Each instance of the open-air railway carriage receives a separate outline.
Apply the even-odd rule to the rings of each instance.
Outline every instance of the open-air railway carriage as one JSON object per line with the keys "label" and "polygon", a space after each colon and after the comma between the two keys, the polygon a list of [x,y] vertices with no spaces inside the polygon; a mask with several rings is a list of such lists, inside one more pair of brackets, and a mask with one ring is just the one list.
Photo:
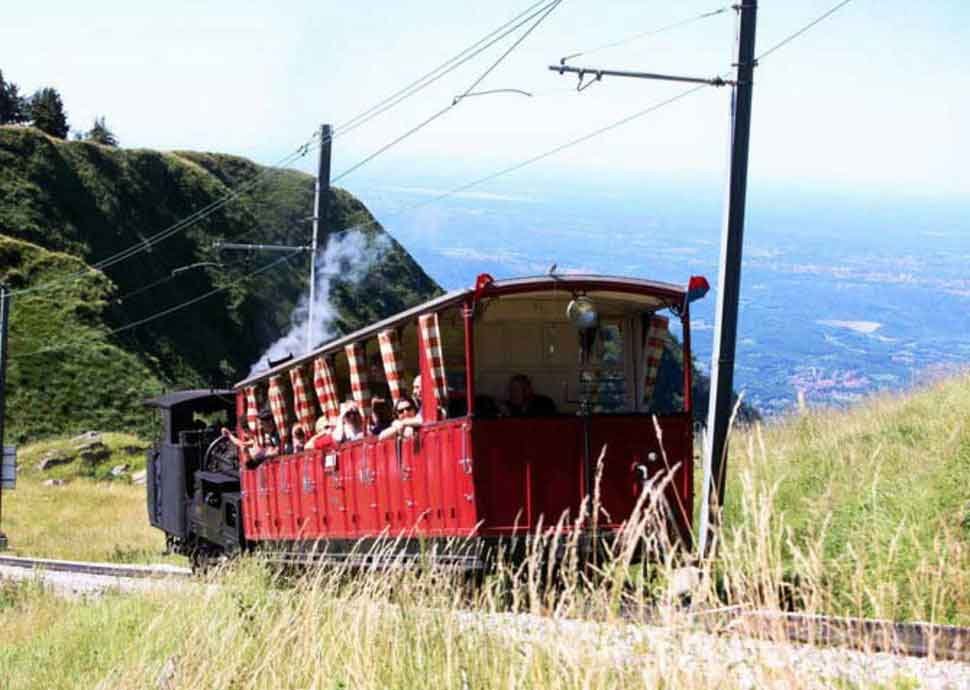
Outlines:
{"label": "open-air railway carriage", "polygon": [[[689,539],[693,500],[691,366],[676,367],[669,325],[678,321],[684,362],[690,362],[689,302],[708,290],[704,278],[692,278],[688,286],[604,276],[559,275],[496,281],[483,274],[473,288],[452,292],[331,342],[306,355],[290,358],[237,384],[230,399],[228,391],[176,393],[153,402],[164,411],[165,432],[149,456],[149,512],[152,524],[166,531],[173,549],[197,555],[228,554],[255,547],[268,549],[284,560],[360,558],[367,540],[390,537],[407,550],[438,543],[495,544],[556,522],[567,511],[575,518],[584,497],[591,494],[598,457],[603,453],[597,538],[608,538],[631,513],[646,483],[669,473],[670,520],[683,539]],[[367,421],[375,397],[390,398],[393,407],[419,389],[420,425],[293,453],[295,433],[312,434],[319,417],[337,418],[342,405],[356,408]],[[209,417],[219,408],[242,439],[273,429],[274,453],[258,458],[227,443]],[[465,549],[457,559],[466,566],[478,568],[481,549]],[[507,404],[511,384],[519,387],[514,405]],[[542,405],[522,404],[523,393]]]}

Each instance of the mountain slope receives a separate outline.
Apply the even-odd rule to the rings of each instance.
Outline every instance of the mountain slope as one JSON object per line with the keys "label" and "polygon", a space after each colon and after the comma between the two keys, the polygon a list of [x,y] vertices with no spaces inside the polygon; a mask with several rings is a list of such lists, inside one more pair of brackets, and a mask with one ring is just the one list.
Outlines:
{"label": "mountain slope", "polygon": [[[51,288],[17,295],[12,303],[8,429],[20,438],[94,427],[123,430],[143,425],[136,401],[163,388],[226,384],[245,374],[264,349],[288,328],[292,310],[307,286],[308,258],[299,253],[257,276],[252,274],[282,255],[214,252],[212,243],[219,240],[301,245],[308,240],[314,178],[301,172],[265,168],[238,157],[207,153],[128,150],[53,139],[31,128],[0,126],[0,279],[15,291],[57,280]],[[356,283],[337,275],[330,281],[335,330],[346,331],[436,295],[440,290],[401,246],[388,236],[361,203],[343,190],[330,191],[329,232],[320,239],[324,246],[333,232],[356,227],[364,247],[381,247]],[[88,267],[146,239],[219,200],[243,183],[248,186],[237,198],[141,253],[96,272]],[[108,333],[214,290],[220,291],[189,307],[110,337]]]}

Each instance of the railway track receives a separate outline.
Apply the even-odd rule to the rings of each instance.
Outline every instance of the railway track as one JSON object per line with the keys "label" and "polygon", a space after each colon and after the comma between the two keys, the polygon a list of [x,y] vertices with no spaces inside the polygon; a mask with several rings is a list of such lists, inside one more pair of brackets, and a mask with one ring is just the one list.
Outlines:
{"label": "railway track", "polygon": [[[970,663],[970,628],[924,623],[901,623],[889,621],[731,608],[727,610],[696,616],[705,629],[713,634],[733,634],[777,641],[786,641],[822,647],[840,647],[866,652],[876,652]],[[0,566],[24,569],[124,578],[185,578],[193,575],[189,569],[172,566],[125,565],[43,559],[0,555]],[[652,616],[627,612],[627,619],[649,623]]]}
{"label": "railway track", "polygon": [[35,558],[0,555],[0,566],[10,567],[31,570],[39,570],[101,576],[131,578],[160,578],[187,577],[191,576],[191,571],[187,568],[182,568],[175,566],[153,566],[145,565],[96,563]]}
{"label": "railway track", "polygon": [[970,663],[970,628],[924,623],[901,623],[884,620],[837,617],[796,613],[737,609],[726,616],[720,615],[703,621],[710,632],[749,635],[757,638],[788,641],[823,647],[840,647],[866,652],[876,652]]}

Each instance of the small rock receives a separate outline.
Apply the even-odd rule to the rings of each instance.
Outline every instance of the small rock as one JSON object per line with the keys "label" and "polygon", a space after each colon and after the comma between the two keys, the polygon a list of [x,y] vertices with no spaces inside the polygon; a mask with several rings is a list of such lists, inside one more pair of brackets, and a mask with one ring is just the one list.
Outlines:
{"label": "small rock", "polygon": [[42,482],[42,485],[46,487],[51,487],[64,486],[66,483],[66,481],[62,479],[49,479]]}
{"label": "small rock", "polygon": [[146,470],[141,470],[132,474],[132,482],[137,485],[145,484],[146,480],[147,474]]}
{"label": "small rock", "polygon": [[100,432],[94,431],[87,431],[73,438],[71,442],[77,446],[80,447],[93,443],[101,443],[102,436]]}
{"label": "small rock", "polygon": [[96,464],[110,457],[111,453],[110,449],[100,441],[96,441],[79,447],[79,456],[81,460],[89,464]]}
{"label": "small rock", "polygon": [[689,595],[698,588],[702,580],[702,572],[699,568],[690,566],[675,569],[671,572],[666,591],[667,597],[671,600],[675,600]]}
{"label": "small rock", "polygon": [[169,657],[164,663],[156,679],[156,687],[160,690],[170,690],[175,687],[175,678],[177,669],[174,657]]}
{"label": "small rock", "polygon": [[111,476],[115,477],[119,477],[127,473],[130,468],[130,465],[126,463],[121,465],[114,466],[111,470]]}
{"label": "small rock", "polygon": [[37,466],[37,469],[41,471],[46,471],[56,466],[71,463],[74,459],[74,455],[57,451],[50,451],[45,454],[41,461]]}

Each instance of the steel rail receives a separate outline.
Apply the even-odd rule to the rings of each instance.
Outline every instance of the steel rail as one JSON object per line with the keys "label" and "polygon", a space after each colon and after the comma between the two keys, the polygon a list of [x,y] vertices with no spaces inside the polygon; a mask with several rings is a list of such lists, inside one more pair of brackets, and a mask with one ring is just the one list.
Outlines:
{"label": "steel rail", "polygon": [[[844,617],[789,612],[747,609],[740,606],[732,606],[710,612],[698,611],[692,615],[707,633],[722,635],[736,635],[769,641],[794,643],[822,647],[840,647],[864,653],[886,653],[904,656],[928,658],[936,660],[970,663],[970,628],[920,622],[896,622],[887,620]],[[649,615],[628,611],[623,616],[628,619],[650,624]]]}
{"label": "steel rail", "polygon": [[193,573],[187,568],[180,568],[176,566],[156,566],[127,564],[121,565],[102,563],[83,562],[8,556],[0,554],[0,566],[14,567],[24,569],[116,577],[135,578],[159,578],[174,577],[179,578],[190,577]]}
{"label": "steel rail", "polygon": [[921,622],[903,623],[886,620],[853,618],[770,611],[750,611],[740,615],[741,623],[753,626],[755,632],[782,631],[790,641],[821,646],[848,647],[859,651],[880,652],[950,661],[970,662],[970,628]]}

